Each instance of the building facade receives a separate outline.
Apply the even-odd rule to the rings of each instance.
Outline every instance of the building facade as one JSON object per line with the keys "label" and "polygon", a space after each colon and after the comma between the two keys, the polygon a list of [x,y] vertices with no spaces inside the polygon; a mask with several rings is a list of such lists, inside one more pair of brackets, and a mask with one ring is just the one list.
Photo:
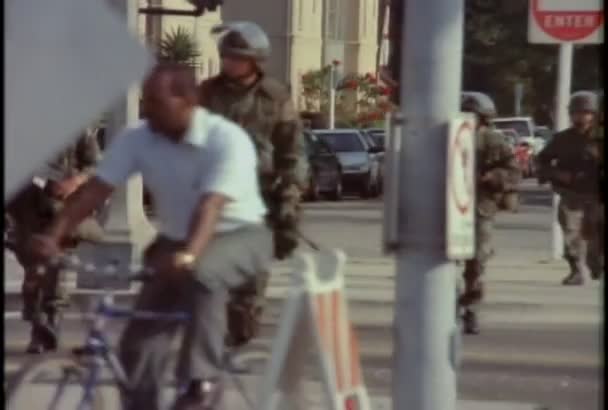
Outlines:
{"label": "building facade", "polygon": [[[224,21],[253,21],[260,25],[267,33],[271,41],[272,55],[266,65],[267,72],[290,86],[296,103],[300,103],[301,78],[304,73],[318,69],[335,61],[340,61],[338,77],[346,74],[375,72],[378,47],[378,16],[381,0],[226,0],[221,10],[198,17],[140,15],[140,36],[153,47],[160,42],[164,35],[181,26],[190,32],[197,41],[200,54],[196,70],[199,80],[215,74],[219,71],[220,62],[215,40],[210,34],[211,27]],[[140,0],[141,6],[159,6],[177,9],[192,9],[186,0]]]}
{"label": "building facade", "polygon": [[317,70],[335,60],[340,61],[339,74],[376,72],[376,62],[379,0],[226,0],[222,10],[223,21],[232,21],[247,20],[256,22],[268,33],[273,49],[271,58],[266,68],[269,74],[289,84],[292,90],[296,103],[300,103],[301,76],[311,70]]}

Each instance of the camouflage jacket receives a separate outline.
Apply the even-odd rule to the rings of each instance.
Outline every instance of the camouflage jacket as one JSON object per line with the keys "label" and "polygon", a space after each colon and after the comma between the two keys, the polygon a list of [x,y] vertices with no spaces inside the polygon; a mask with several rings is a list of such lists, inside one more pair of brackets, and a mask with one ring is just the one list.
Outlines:
{"label": "camouflage jacket", "polygon": [[[500,204],[506,194],[516,192],[519,183],[521,179],[521,172],[511,148],[500,133],[490,128],[485,128],[477,132],[476,141],[476,156],[477,176],[478,180],[477,187],[477,202],[478,212],[486,216],[492,216],[501,208]],[[486,181],[481,180],[482,176],[486,176]]]}
{"label": "camouflage jacket", "polygon": [[[48,189],[48,182],[44,189],[32,183],[23,187],[8,203],[6,209],[10,217],[20,232],[26,235],[43,230],[52,220],[56,214],[63,206],[63,201],[52,197]],[[35,176],[45,180],[58,181],[82,172],[90,172],[101,156],[95,133],[87,132],[76,143],[65,150],[55,159],[43,167]]]}
{"label": "camouflage jacket", "polygon": [[[579,133],[572,127],[556,134],[543,150],[538,154],[539,179],[551,182],[555,191],[565,196],[592,199],[598,197],[601,184],[603,169],[603,137],[597,128],[584,135]],[[568,173],[572,178],[570,183],[566,184],[555,177],[558,172]]]}
{"label": "camouflage jacket", "polygon": [[276,222],[292,224],[296,223],[300,199],[300,187],[305,176],[300,175],[298,163],[305,157],[304,144],[299,117],[291,100],[291,95],[285,86],[270,78],[263,76],[251,87],[245,88],[239,86],[219,75],[203,81],[199,88],[200,104],[211,111],[224,116],[240,125],[248,132],[256,147],[258,155],[258,168],[264,199],[270,210],[270,218]]}
{"label": "camouflage jacket", "polygon": [[52,174],[47,176],[51,179],[60,179],[73,176],[82,173],[90,173],[101,158],[101,151],[97,137],[97,133],[93,131],[88,131],[80,137],[76,143],[68,147],[49,163],[48,166]]}

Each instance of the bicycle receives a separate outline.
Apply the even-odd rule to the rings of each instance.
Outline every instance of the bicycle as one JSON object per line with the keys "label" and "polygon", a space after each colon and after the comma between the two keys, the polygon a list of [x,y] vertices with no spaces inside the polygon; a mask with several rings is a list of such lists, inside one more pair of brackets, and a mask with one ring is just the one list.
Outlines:
{"label": "bicycle", "polygon": [[[6,406],[7,410],[34,410],[32,399],[28,397],[28,390],[37,383],[45,384],[50,387],[51,392],[49,404],[40,408],[51,410],[102,410],[106,407],[103,398],[97,388],[106,384],[102,382],[102,371],[106,368],[110,370],[111,384],[117,386],[120,392],[128,396],[132,386],[105,332],[107,319],[119,319],[134,318],[146,320],[173,320],[183,322],[188,321],[188,316],[185,312],[163,313],[136,310],[114,306],[112,292],[103,287],[101,294],[95,297],[92,312],[88,314],[83,312],[84,320],[91,316],[83,345],[73,349],[69,352],[48,354],[42,357],[38,357],[23,366],[9,385]],[[104,278],[124,279],[130,282],[145,282],[153,279],[153,272],[149,269],[131,268],[130,274],[119,278],[115,264],[109,264],[104,270]],[[251,373],[247,367],[239,367],[235,365],[233,356],[228,351],[224,357],[224,370],[232,376],[237,388],[248,405],[253,406],[242,385],[235,375]],[[70,259],[61,257],[61,265],[79,269],[84,268],[85,273],[92,274],[96,271],[94,264],[81,264],[75,256]],[[68,397],[67,387],[70,382],[81,388],[80,395]],[[184,388],[178,381],[173,381],[164,386],[175,389],[177,394],[183,392]],[[23,392],[30,401],[20,407],[18,399]],[[59,402],[65,398],[69,403]],[[43,389],[48,397],[48,389]],[[47,374],[54,371],[59,374]]]}

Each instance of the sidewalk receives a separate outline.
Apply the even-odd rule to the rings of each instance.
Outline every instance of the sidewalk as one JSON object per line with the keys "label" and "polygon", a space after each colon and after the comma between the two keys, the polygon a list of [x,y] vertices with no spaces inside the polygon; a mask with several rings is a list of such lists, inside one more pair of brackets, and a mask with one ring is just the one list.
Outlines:
{"label": "sidewalk", "polygon": [[[456,410],[550,410],[533,404],[510,402],[498,402],[458,400],[456,404]],[[303,387],[303,393],[304,401],[298,409],[307,410],[330,410],[324,403],[325,398],[320,383],[305,381]],[[222,405],[222,409],[228,410],[252,410],[245,401],[239,392],[230,381],[226,387]],[[36,392],[29,391],[28,397],[20,397],[17,405],[25,410],[38,403],[51,400],[53,392],[51,386],[36,387]],[[120,407],[117,391],[114,387],[104,386],[96,390],[102,395],[105,409],[119,409]],[[246,391],[247,397],[254,401],[262,378],[258,376],[248,376],[239,378]],[[372,410],[393,410],[391,397],[373,394],[370,398]],[[66,402],[76,404],[80,396],[80,392],[73,388],[67,387],[68,396],[62,401],[64,407]],[[167,399],[175,394],[173,389],[165,389]]]}

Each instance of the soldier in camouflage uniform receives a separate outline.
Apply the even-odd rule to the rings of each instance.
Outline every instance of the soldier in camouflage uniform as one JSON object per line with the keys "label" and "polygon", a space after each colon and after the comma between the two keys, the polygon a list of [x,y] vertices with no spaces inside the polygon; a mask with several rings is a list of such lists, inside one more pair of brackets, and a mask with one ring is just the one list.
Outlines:
{"label": "soldier in camouflage uniform", "polygon": [[554,137],[538,156],[539,174],[539,182],[550,182],[555,192],[561,196],[558,208],[558,219],[564,233],[564,257],[570,266],[570,273],[563,281],[563,285],[581,285],[584,281],[585,261],[593,279],[600,279],[603,269],[603,248],[601,244],[603,215],[600,192],[601,168],[603,161],[603,137],[597,127],[598,97],[594,92],[582,91],[572,95],[569,106],[572,127],[558,133]]}
{"label": "soldier in camouflage uniform", "polygon": [[[270,42],[265,32],[255,24],[247,21],[216,26],[212,32],[218,35],[218,47],[222,62],[222,70],[220,74],[202,82],[199,90],[200,104],[209,110],[222,115],[242,126],[248,133],[256,146],[259,162],[259,174],[263,197],[269,210],[268,222],[274,232],[275,255],[279,260],[289,257],[298,244],[297,226],[299,221],[301,188],[304,182],[298,172],[298,164],[305,158],[299,118],[287,87],[266,75],[261,64],[267,59],[270,53]],[[252,338],[256,332],[265,298],[264,293],[268,279],[267,275],[259,275],[259,282],[243,287],[239,292],[235,292],[229,307],[229,322],[230,334],[228,342],[233,345],[242,345]]]}
{"label": "soldier in camouflage uniform", "polygon": [[476,254],[473,259],[466,261],[464,273],[464,290],[459,299],[459,304],[463,310],[463,329],[465,333],[472,334],[479,333],[477,313],[479,305],[483,297],[483,286],[482,277],[485,272],[487,263],[494,253],[492,241],[494,218],[497,212],[502,209],[514,211],[517,201],[512,200],[516,193],[517,186],[521,178],[521,172],[511,149],[500,133],[492,129],[489,120],[497,114],[493,101],[487,96],[480,93],[469,93],[462,99],[462,111],[474,113],[477,118],[476,145],[477,183],[476,226]]}
{"label": "soldier in camouflage uniform", "polygon": [[[76,190],[87,179],[87,174],[100,158],[100,152],[95,133],[87,131],[76,144],[70,147],[33,178],[32,182],[25,186],[12,198],[7,207],[8,216],[13,224],[11,247],[25,272],[22,288],[23,308],[23,319],[32,323],[31,339],[27,348],[27,353],[41,353],[46,350],[54,350],[57,346],[57,330],[60,310],[67,302],[67,296],[61,286],[60,269],[49,267],[45,275],[40,275],[37,271],[36,261],[27,249],[27,243],[32,234],[42,233],[48,228],[54,217],[61,208],[66,197]],[[89,218],[79,226],[76,234],[64,245],[71,248],[80,240],[101,240],[101,229],[95,218]]]}

